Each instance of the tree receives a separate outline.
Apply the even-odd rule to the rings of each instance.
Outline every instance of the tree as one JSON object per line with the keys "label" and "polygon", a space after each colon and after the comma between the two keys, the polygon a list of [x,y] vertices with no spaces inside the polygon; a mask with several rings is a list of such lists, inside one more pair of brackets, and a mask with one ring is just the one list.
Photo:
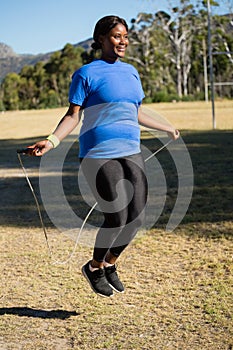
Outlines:
{"label": "tree", "polygon": [[172,91],[174,83],[168,68],[169,64],[168,57],[169,53],[168,44],[163,32],[159,26],[155,26],[155,16],[151,14],[140,13],[136,18],[132,20],[132,26],[130,29],[130,44],[127,56],[127,60],[136,66],[141,76],[143,86],[147,99],[153,99],[161,88]]}
{"label": "tree", "polygon": [[176,79],[177,93],[180,98],[184,95],[187,96],[188,92],[188,79],[192,64],[191,59],[191,54],[193,38],[198,29],[195,24],[196,15],[194,7],[188,0],[180,0],[180,5],[171,9],[172,13],[171,16],[164,12],[160,11],[156,13],[157,25],[161,27],[167,35],[169,39],[170,43],[170,61],[174,64],[176,72]]}
{"label": "tree", "polygon": [[[214,33],[212,37],[213,41],[212,43],[213,47],[213,52],[214,58],[213,62],[215,70],[215,80],[220,83],[224,84],[224,82],[233,82],[233,37],[232,39],[233,27],[230,28],[230,16],[221,16],[215,15],[213,23],[214,29]],[[222,84],[218,89],[221,96],[225,95],[231,96],[227,94],[227,90],[229,93],[229,89],[226,89]]]}
{"label": "tree", "polygon": [[[206,25],[203,29],[203,34],[205,38],[205,44],[206,48],[209,44],[211,44],[213,55],[213,70],[215,78],[214,77],[215,82],[221,83],[221,85],[215,87],[216,92],[217,92],[224,97],[232,97],[232,88],[227,87],[223,86],[224,82],[232,82],[233,78],[232,68],[233,62],[233,57],[232,53],[233,49],[233,41],[232,36],[233,28],[231,22],[232,18],[230,14],[222,16],[212,14],[211,19],[211,43],[207,42],[207,29],[208,25],[207,20],[208,13],[207,8],[207,0],[203,0],[202,3],[203,7],[200,13],[202,20]],[[210,1],[211,8],[220,6],[217,1]]]}
{"label": "tree", "polygon": [[3,87],[3,103],[6,110],[17,110],[19,109],[19,105],[20,97],[19,99],[18,89],[20,82],[20,77],[18,74],[14,73],[9,73],[5,78],[2,85]]}
{"label": "tree", "polygon": [[45,70],[48,77],[48,83],[50,94],[53,89],[55,91],[57,102],[58,100],[58,106],[63,106],[67,104],[67,96],[72,73],[82,65],[82,60],[81,55],[84,50],[79,47],[75,47],[70,44],[66,44],[62,51],[55,52],[51,57],[49,61],[45,66]]}
{"label": "tree", "polygon": [[[207,72],[208,50],[207,31],[208,27],[207,18],[207,0],[199,0],[195,1],[187,0],[176,0],[177,7],[171,6],[167,12],[158,11],[154,14],[150,13],[139,13],[136,18],[132,20],[129,32],[130,44],[127,52],[126,61],[133,64],[138,70],[140,75],[147,102],[155,102],[204,97],[204,89],[207,97]],[[67,43],[62,50],[54,53],[47,63],[40,62],[33,66],[24,66],[20,74],[12,73],[7,75],[1,85],[1,93],[2,102],[0,106],[1,110],[40,108],[53,108],[67,105],[68,90],[73,72],[83,65],[90,62],[96,57],[93,50],[87,51]],[[232,34],[233,28],[230,22],[231,16],[224,16],[212,15],[212,35],[213,61],[215,81],[220,82],[232,81],[233,75],[233,38]],[[221,97],[232,97],[233,87],[215,87]],[[211,1],[211,6],[218,6],[218,1]]]}

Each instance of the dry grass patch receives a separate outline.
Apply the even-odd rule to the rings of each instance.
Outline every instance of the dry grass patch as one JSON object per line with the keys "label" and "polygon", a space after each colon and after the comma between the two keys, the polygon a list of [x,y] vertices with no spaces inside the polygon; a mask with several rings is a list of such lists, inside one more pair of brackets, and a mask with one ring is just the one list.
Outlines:
{"label": "dry grass patch", "polygon": [[[100,298],[92,292],[80,272],[80,267],[90,256],[90,248],[80,246],[71,262],[63,266],[51,265],[42,232],[37,229],[12,229],[10,235],[8,229],[0,231],[3,250],[1,257],[1,274],[2,278],[0,320],[2,343],[7,349],[86,349],[173,349],[196,350],[203,349],[214,350],[231,349],[233,332],[232,321],[233,307],[232,302],[233,266],[232,261],[233,243],[223,236],[219,240],[207,239],[204,235],[207,227],[213,231],[212,223],[195,227],[199,235],[189,234],[194,228],[187,226],[180,228],[177,232],[168,234],[160,230],[153,230],[133,243],[119,263],[119,271],[126,288],[126,293],[110,299]],[[73,245],[69,241],[59,244],[60,236],[55,232],[50,232],[50,240],[57,240],[57,246],[54,251],[59,259],[64,259]],[[227,225],[222,223],[222,229],[228,229]]]}
{"label": "dry grass patch", "polygon": [[[33,137],[37,137],[43,135],[47,135],[53,131],[58,122],[64,114],[67,108],[58,108],[56,109],[35,110],[23,111],[14,111],[2,112],[0,115],[0,122],[1,126],[0,131],[0,139],[19,139]],[[146,110],[151,110],[153,116],[153,112],[167,119],[172,124],[181,130],[212,130],[212,120],[211,103],[201,102],[180,102],[178,103],[161,103],[147,104],[143,105]],[[233,106],[233,101],[216,101],[215,107],[216,111],[216,115],[217,129],[224,130],[233,129],[233,120],[232,116]]]}
{"label": "dry grass patch", "polygon": [[[181,130],[210,130],[213,128],[212,115],[212,110],[211,103],[201,102],[189,102],[169,103],[165,103],[149,104],[144,106],[150,109],[165,117],[169,122],[177,128]],[[233,120],[232,116],[233,112],[233,101],[215,101],[215,114],[217,129],[222,130],[226,130],[233,129]]]}

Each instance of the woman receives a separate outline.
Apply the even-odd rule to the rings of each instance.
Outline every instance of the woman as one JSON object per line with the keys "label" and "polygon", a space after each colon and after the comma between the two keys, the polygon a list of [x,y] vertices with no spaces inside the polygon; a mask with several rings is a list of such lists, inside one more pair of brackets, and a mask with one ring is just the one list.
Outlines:
{"label": "woman", "polygon": [[58,125],[53,134],[46,139],[31,146],[33,155],[41,156],[59,144],[77,125],[80,120],[81,111],[85,111],[79,138],[80,146],[80,159],[83,172],[104,216],[104,222],[97,234],[92,259],[82,267],[82,272],[92,288],[97,294],[107,297],[112,296],[114,290],[121,293],[125,291],[116,271],[116,261],[131,241],[142,224],[147,195],[147,183],[145,173],[144,164],[140,150],[140,129],[139,124],[151,128],[164,131],[175,141],[179,136],[179,131],[169,126],[157,123],[153,118],[139,112],[139,108],[144,96],[138,73],[134,67],[121,61],[124,56],[129,42],[128,37],[128,26],[124,19],[114,16],[106,16],[99,20],[95,27],[92,48],[101,50],[101,58],[85,65],[75,72],[72,78],[69,95],[70,106]]}

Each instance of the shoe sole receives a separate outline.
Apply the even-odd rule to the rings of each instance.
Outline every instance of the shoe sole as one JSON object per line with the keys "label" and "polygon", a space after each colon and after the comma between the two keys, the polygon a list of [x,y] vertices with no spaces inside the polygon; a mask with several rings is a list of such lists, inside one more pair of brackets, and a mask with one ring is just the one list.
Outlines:
{"label": "shoe sole", "polygon": [[113,296],[113,294],[108,296],[109,295],[106,295],[102,294],[95,290],[90,281],[85,271],[85,266],[83,266],[81,270],[84,277],[85,277],[89,284],[92,290],[98,295],[105,298],[108,298]]}
{"label": "shoe sole", "polygon": [[109,286],[116,292],[118,293],[122,293],[122,295],[125,291],[126,290],[120,291],[118,290],[108,282]]}

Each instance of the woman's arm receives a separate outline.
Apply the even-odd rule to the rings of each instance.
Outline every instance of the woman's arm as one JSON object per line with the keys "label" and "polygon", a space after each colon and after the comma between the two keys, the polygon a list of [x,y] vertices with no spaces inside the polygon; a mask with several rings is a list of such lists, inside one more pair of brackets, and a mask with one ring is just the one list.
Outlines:
{"label": "woman's arm", "polygon": [[[71,104],[70,105],[66,113],[60,121],[53,133],[53,137],[57,140],[58,143],[63,140],[66,136],[70,134],[72,131],[78,124],[81,118],[81,107],[77,105]],[[54,148],[54,144],[50,141],[46,139],[35,143],[35,144],[28,147],[29,148],[33,150],[29,153],[32,155],[37,156],[41,156],[53,148]]]}
{"label": "woman's arm", "polygon": [[138,121],[140,125],[153,129],[159,130],[162,131],[167,132],[168,136],[172,138],[174,140],[178,139],[180,135],[180,132],[176,129],[169,125],[163,124],[158,122],[152,117],[146,114],[140,109],[139,110],[138,117]]}
{"label": "woman's arm", "polygon": [[66,113],[57,126],[53,134],[54,135],[61,141],[74,130],[74,129],[78,124],[80,120],[81,116],[81,107],[78,105],[70,104],[70,105]]}

